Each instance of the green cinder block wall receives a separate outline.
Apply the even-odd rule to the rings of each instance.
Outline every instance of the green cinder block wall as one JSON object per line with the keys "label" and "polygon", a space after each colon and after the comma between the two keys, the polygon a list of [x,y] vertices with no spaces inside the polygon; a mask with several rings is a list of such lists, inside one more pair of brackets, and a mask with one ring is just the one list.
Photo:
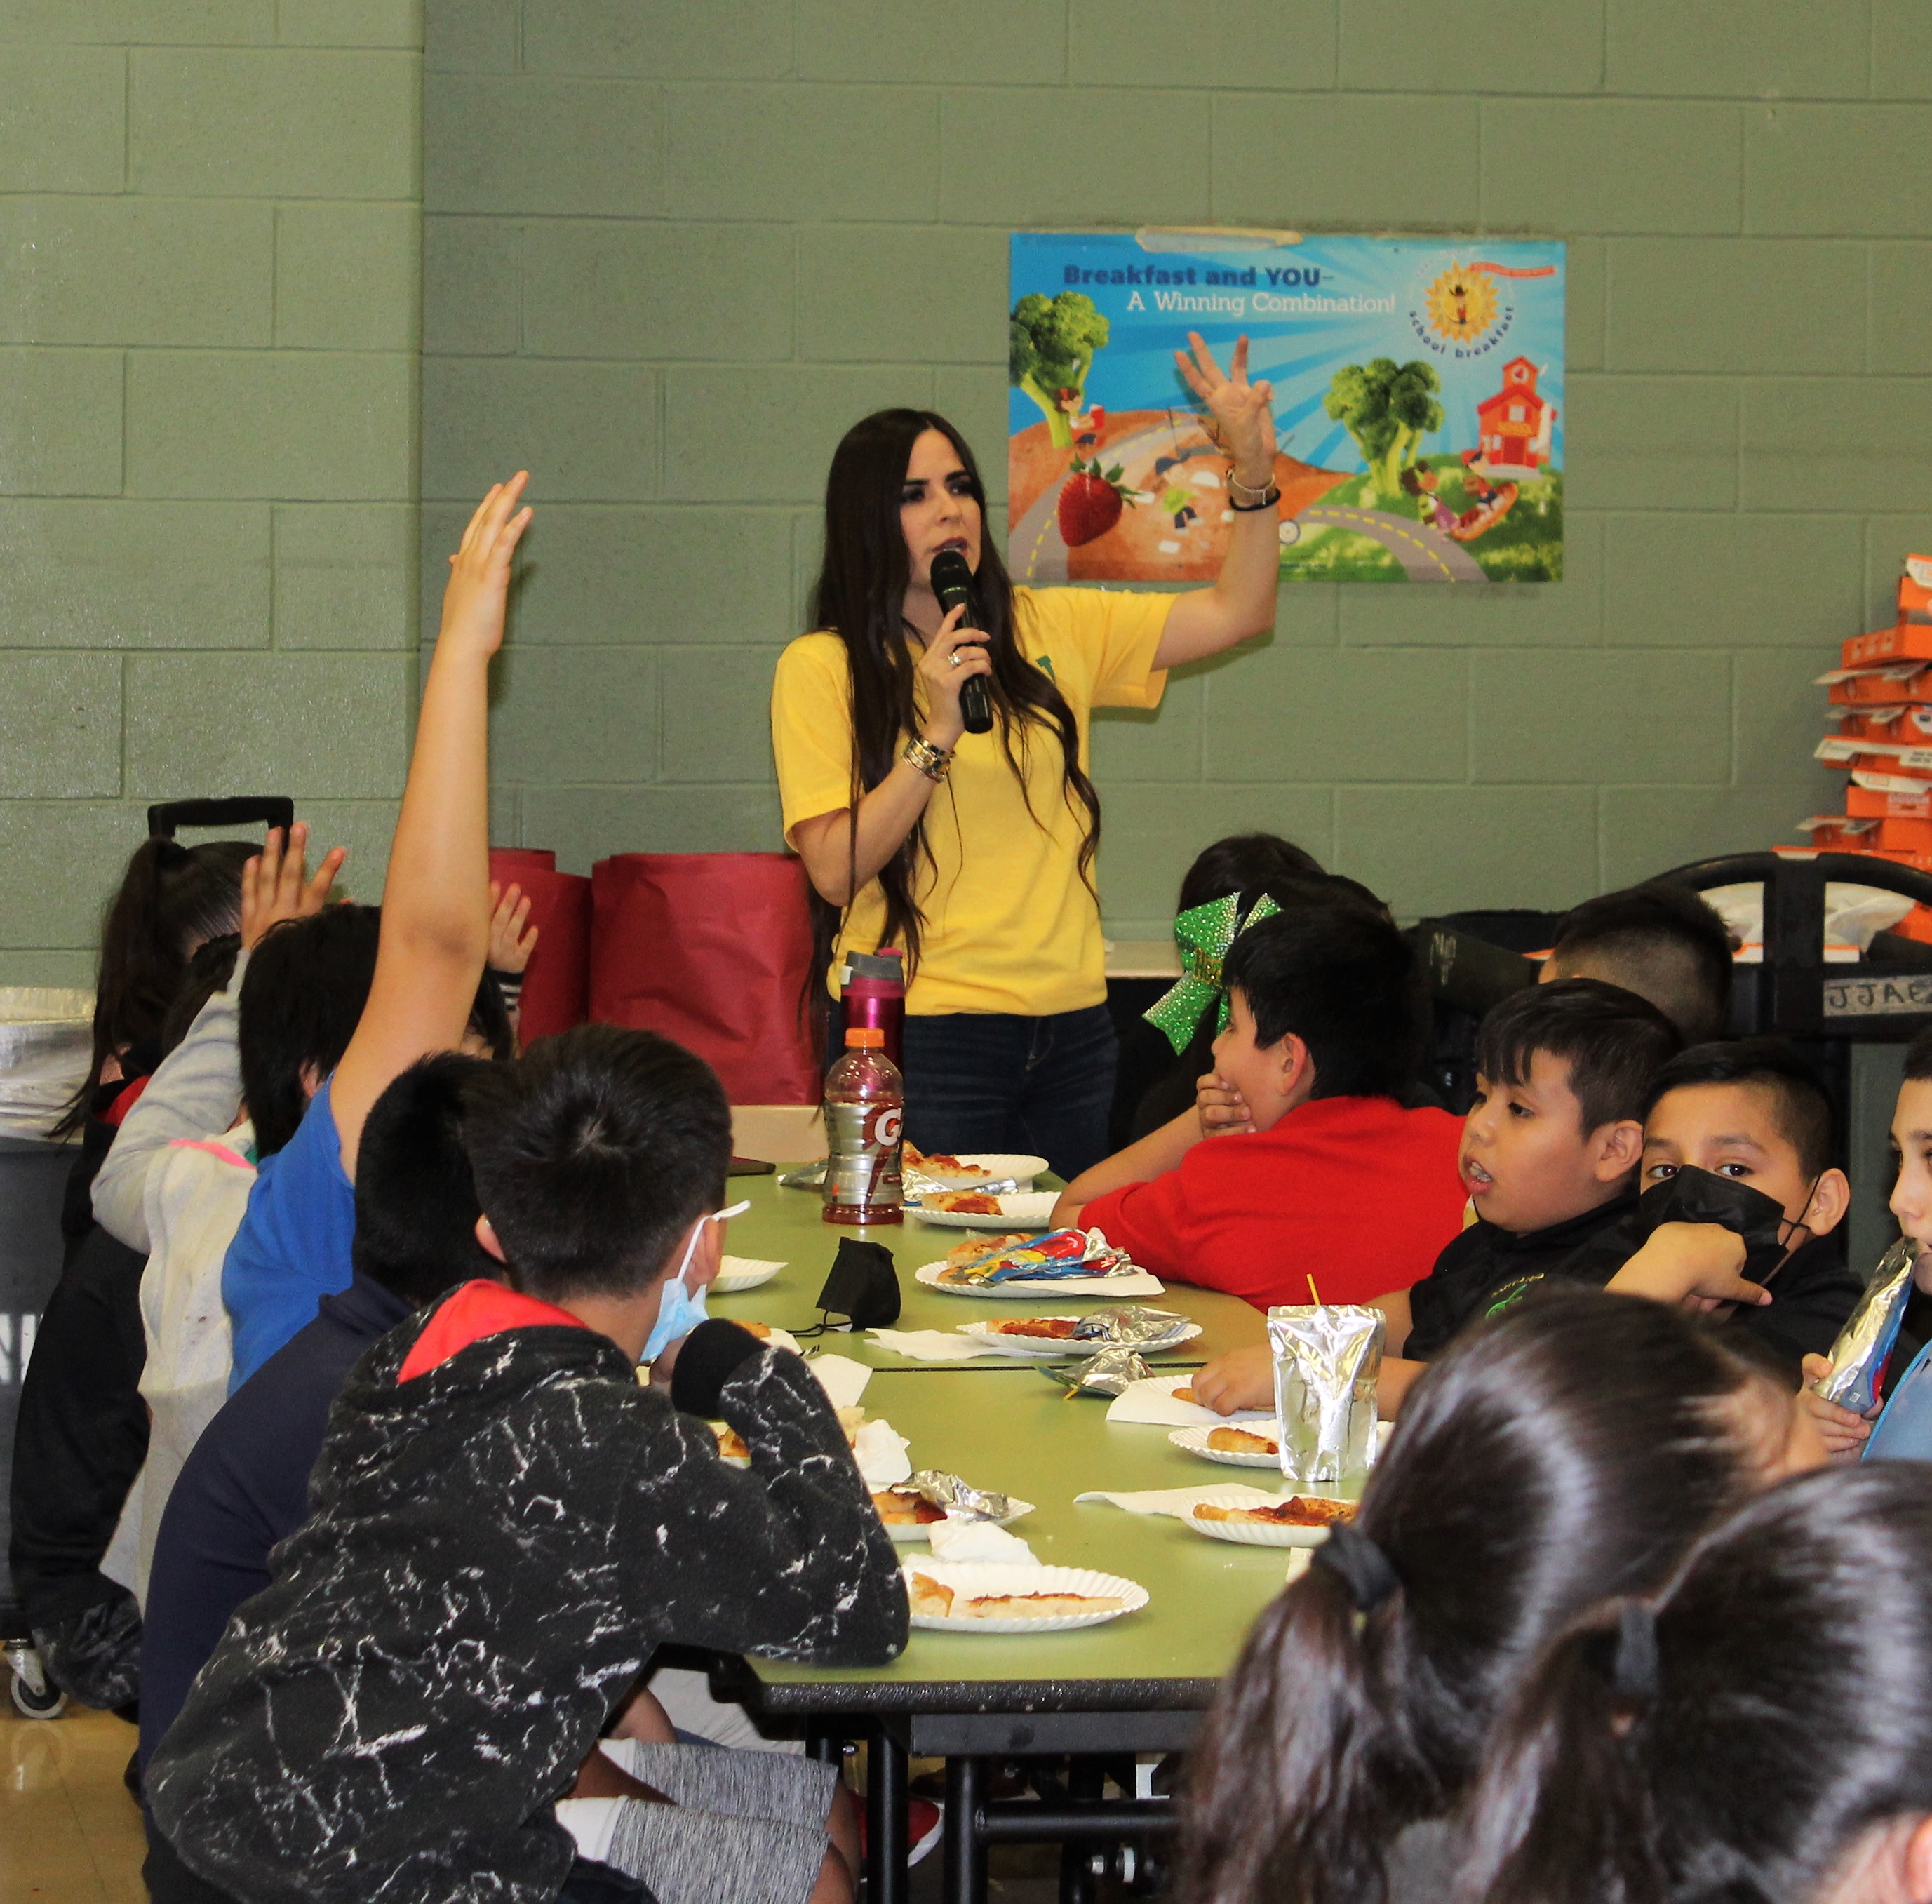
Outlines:
{"label": "green cinder block wall", "polygon": [[99,911],[154,800],[208,793],[286,792],[324,839],[351,847],[350,890],[377,898],[404,772],[418,641],[421,0],[0,0],[0,983],[88,982]]}
{"label": "green cinder block wall", "polygon": [[1279,827],[1414,913],[1465,904],[1558,904],[1703,853],[1780,841],[1839,790],[1809,760],[1822,695],[1809,686],[1844,635],[1884,620],[1900,555],[1932,539],[1932,10],[1921,0],[1502,0],[1472,9],[1426,0],[958,0],[942,8],[856,0],[428,0],[425,93],[424,571],[430,604],[463,504],[497,472],[526,461],[542,510],[496,714],[499,836],[556,848],[572,865],[623,848],[772,848],[779,839],[765,715],[773,657],[800,625],[826,461],[839,432],[867,408],[910,400],[954,415],[1001,480],[1005,234],[1013,226],[1178,222],[1556,234],[1570,241],[1568,578],[1545,589],[1294,588],[1267,647],[1178,677],[1158,715],[1103,718],[1094,749],[1108,820],[1102,886],[1110,929],[1125,937],[1164,932],[1178,874],[1198,844],[1234,826]]}

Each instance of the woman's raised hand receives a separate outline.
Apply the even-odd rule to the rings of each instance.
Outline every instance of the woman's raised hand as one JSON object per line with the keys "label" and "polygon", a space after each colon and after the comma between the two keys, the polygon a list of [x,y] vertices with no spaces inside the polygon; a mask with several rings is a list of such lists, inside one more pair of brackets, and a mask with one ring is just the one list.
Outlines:
{"label": "woman's raised hand", "polygon": [[1207,407],[1217,425],[1220,445],[1232,460],[1236,478],[1248,487],[1264,487],[1273,480],[1276,440],[1271,413],[1272,385],[1266,380],[1250,383],[1248,375],[1249,338],[1243,334],[1235,343],[1228,373],[1223,374],[1200,334],[1189,332],[1190,352],[1175,351],[1176,367],[1191,391]]}
{"label": "woman's raised hand", "polygon": [[529,479],[527,471],[520,471],[506,483],[493,485],[472,517],[458,551],[449,558],[452,571],[444,596],[440,640],[467,637],[487,655],[494,653],[501,643],[512,556],[531,519],[532,510],[517,506]]}
{"label": "woman's raised hand", "polygon": [[964,731],[964,716],[959,704],[960,693],[966,680],[991,674],[992,664],[981,631],[961,627],[964,605],[950,610],[926,646],[916,670],[924,685],[927,712],[922,731],[923,738],[932,745],[950,749],[956,746]]}

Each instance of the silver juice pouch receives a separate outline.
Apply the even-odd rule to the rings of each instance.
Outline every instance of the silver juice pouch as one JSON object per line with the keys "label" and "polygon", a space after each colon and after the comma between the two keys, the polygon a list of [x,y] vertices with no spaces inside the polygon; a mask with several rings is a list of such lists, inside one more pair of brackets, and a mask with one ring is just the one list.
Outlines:
{"label": "silver juice pouch", "polygon": [[1000,1492],[975,1489],[957,1475],[943,1471],[920,1471],[911,1476],[909,1485],[926,1500],[958,1518],[1002,1522],[1012,1517],[1012,1507],[1009,1497]]}
{"label": "silver juice pouch", "polygon": [[1273,1352],[1282,1471],[1293,1483],[1360,1487],[1370,1466],[1376,1420],[1376,1389],[1386,1327],[1382,1312],[1367,1306],[1276,1306],[1268,1312],[1268,1332]]}
{"label": "silver juice pouch", "polygon": [[1887,1251],[1872,1273],[1862,1296],[1830,1351],[1831,1372],[1815,1384],[1815,1392],[1827,1400],[1862,1414],[1875,1405],[1911,1290],[1912,1273],[1919,1252],[1916,1243],[1902,1237]]}

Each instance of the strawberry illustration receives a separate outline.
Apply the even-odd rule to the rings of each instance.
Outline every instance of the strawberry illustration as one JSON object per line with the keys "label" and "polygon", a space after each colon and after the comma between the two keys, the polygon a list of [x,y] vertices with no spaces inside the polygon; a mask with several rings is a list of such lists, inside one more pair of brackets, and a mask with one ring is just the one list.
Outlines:
{"label": "strawberry illustration", "polygon": [[1080,546],[1103,535],[1120,520],[1124,507],[1138,500],[1133,491],[1122,483],[1123,466],[1117,464],[1103,472],[1097,454],[1089,462],[1075,457],[1058,498],[1058,521],[1064,543],[1070,548]]}

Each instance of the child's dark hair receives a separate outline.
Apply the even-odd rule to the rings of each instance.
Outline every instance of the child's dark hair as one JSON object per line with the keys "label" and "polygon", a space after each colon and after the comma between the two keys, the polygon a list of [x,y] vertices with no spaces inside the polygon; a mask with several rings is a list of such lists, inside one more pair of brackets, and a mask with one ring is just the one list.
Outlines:
{"label": "child's dark hair", "polygon": [[239,951],[239,934],[230,933],[206,940],[187,961],[180,986],[161,1022],[157,1042],[164,1058],[180,1045],[208,1000],[228,986]]}
{"label": "child's dark hair", "polygon": [[664,1270],[674,1242],[696,1217],[722,1206],[731,1150],[730,1113],[722,1087],[708,1065],[684,1048],[654,1033],[592,1024],[538,1042],[518,1063],[476,1083],[467,1138],[479,1197],[504,1249],[509,1282],[518,1288],[550,1300],[568,1293],[630,1295],[646,1288]]}
{"label": "child's dark hair", "polygon": [[1664,1095],[1679,1089],[1702,1086],[1747,1085],[1766,1091],[1774,1105],[1774,1122],[1796,1151],[1805,1177],[1816,1178],[1837,1162],[1836,1117],[1831,1099],[1816,1069],[1787,1042],[1773,1037],[1755,1037],[1737,1041],[1709,1042],[1684,1050],[1661,1067],[1652,1081],[1642,1112],[1646,1120]]}
{"label": "child's dark hair", "polygon": [[1904,1061],[1903,1078],[1908,1081],[1932,1081],[1932,1026],[1916,1035],[1906,1048]]}
{"label": "child's dark hair", "polygon": [[1631,990],[1657,1005],[1675,1023],[1685,1045],[1699,1044],[1722,1036],[1728,1018],[1732,979],[1732,940],[1721,918],[1696,892],[1666,880],[1654,880],[1587,900],[1571,910],[1558,925],[1552,955],[1559,970],[1570,975],[1586,961],[1595,976]]}
{"label": "child's dark hair", "polygon": [[1876,1462],[1850,1470],[1818,1470],[1776,1488],[1708,1536],[1654,1607],[1610,1599],[1548,1650],[1498,1732],[1470,1807],[1472,1842],[1462,1895],[1494,1904],[1668,1904],[1676,1900],[1746,1899],[1794,1904],[1835,1894],[1846,1860],[1877,1827],[1932,1813],[1932,1502],[1917,1463]]}
{"label": "child's dark hair", "polygon": [[1327,877],[1318,861],[1306,851],[1282,837],[1263,832],[1227,836],[1202,849],[1184,875],[1178,896],[1178,910],[1185,912],[1217,899],[1238,894],[1258,895],[1282,880],[1322,880]]}
{"label": "child's dark hair", "polygon": [[155,835],[136,847],[103,916],[90,1070],[50,1135],[64,1138],[84,1124],[94,1090],[106,1060],[131,1046],[154,1040],[182,983],[190,953],[198,943],[235,931],[238,921],[241,868],[260,849],[245,841],[218,841],[184,847],[171,839]]}
{"label": "child's dark hair", "polygon": [[1422,1009],[1418,967],[1411,948],[1390,920],[1352,900],[1331,901],[1276,914],[1240,933],[1224,962],[1223,983],[1241,991],[1254,1022],[1256,1044],[1270,1047],[1292,1032],[1306,1044],[1315,1067],[1314,1096],[1400,1096],[1412,1082],[1421,1046]]}
{"label": "child's dark hair", "polygon": [[1194,1754],[1184,1822],[1182,1897],[1189,1904],[1381,1904],[1388,1847],[1408,1824],[1450,1815],[1475,1777],[1490,1730],[1538,1648],[1605,1594],[1654,1591],[1694,1540],[1759,1484],[1772,1444],[1781,1453],[1789,1405],[1778,1384],[1710,1327],[1665,1306],[1584,1290],[1542,1294],[1470,1330],[1428,1368],[1406,1402],[1399,1429],[1369,1481],[1347,1550],[1374,1557],[1393,1590],[1369,1606],[1334,1566],[1315,1564],[1262,1614],[1217,1696]]}
{"label": "child's dark hair", "polygon": [[478,1278],[498,1279],[501,1267],[476,1240],[476,1225],[481,1211],[464,1138],[469,1093],[477,1077],[491,1070],[489,1061],[456,1053],[443,1053],[418,1060],[391,1081],[368,1112],[358,1154],[355,1189],[356,1225],[351,1252],[354,1267],[415,1306],[424,1306],[454,1285]]}
{"label": "child's dark hair", "polygon": [[1648,1107],[1650,1082],[1680,1047],[1676,1026],[1658,1007],[1635,994],[1600,980],[1576,979],[1525,988],[1494,1006],[1484,1019],[1478,1035],[1475,1068],[1492,1086],[1513,1087],[1527,1082],[1534,1054],[1544,1051],[1568,1065],[1570,1090],[1578,1101],[1582,1135],[1617,1120],[1640,1120]]}
{"label": "child's dark hair", "polygon": [[[348,1048],[366,1004],[375,969],[380,921],[380,907],[342,904],[277,926],[263,937],[251,955],[241,991],[237,1029],[243,1097],[254,1127],[257,1157],[272,1155],[292,1139],[308,1105],[310,1081],[318,1083],[332,1074]],[[486,971],[472,1006],[471,1025],[500,1061],[514,1054],[514,1039],[498,988]]]}

